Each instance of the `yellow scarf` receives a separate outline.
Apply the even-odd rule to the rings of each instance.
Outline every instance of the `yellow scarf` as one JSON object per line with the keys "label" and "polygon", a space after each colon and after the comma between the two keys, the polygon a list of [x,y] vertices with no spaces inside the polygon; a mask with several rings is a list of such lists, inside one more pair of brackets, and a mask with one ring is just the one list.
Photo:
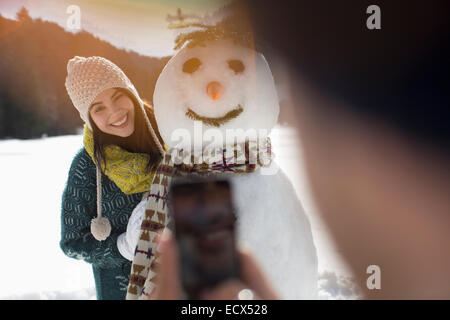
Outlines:
{"label": "yellow scarf", "polygon": [[[103,163],[101,162],[102,170],[120,189],[123,193],[128,194],[140,193],[149,191],[155,172],[150,172],[146,169],[149,158],[149,155],[141,153],[131,153],[115,145],[104,146],[105,160],[107,164],[106,169]],[[96,162],[94,156],[94,146],[93,135],[90,129],[85,124],[83,135],[84,133],[83,141],[86,150],[92,159],[95,164]]]}

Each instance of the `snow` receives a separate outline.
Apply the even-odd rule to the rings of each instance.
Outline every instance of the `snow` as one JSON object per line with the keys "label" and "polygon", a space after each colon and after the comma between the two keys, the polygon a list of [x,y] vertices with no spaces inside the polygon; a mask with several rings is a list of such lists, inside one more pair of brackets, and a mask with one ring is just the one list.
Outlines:
{"label": "snow", "polygon": [[[95,299],[94,281],[90,264],[66,257],[59,248],[60,232],[60,214],[61,198],[70,165],[74,155],[82,146],[82,135],[71,135],[31,140],[0,140],[0,210],[3,219],[0,228],[0,246],[3,257],[1,266],[2,282],[0,289],[0,299],[29,299],[36,300],[59,299]],[[315,244],[317,248],[319,264],[319,299],[357,299],[359,295],[348,270],[328,236],[325,226],[318,216],[311,200],[302,166],[301,152],[295,130],[287,127],[278,126],[272,130],[271,138],[277,162],[289,176],[310,220]]]}

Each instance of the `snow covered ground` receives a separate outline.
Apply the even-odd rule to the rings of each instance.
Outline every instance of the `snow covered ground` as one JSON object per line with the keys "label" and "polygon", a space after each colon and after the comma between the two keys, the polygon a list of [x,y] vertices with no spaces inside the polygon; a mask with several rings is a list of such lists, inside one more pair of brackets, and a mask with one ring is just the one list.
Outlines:
{"label": "snow covered ground", "polygon": [[[2,259],[0,270],[1,278],[0,299],[96,299],[93,275],[89,264],[66,257],[59,248],[60,232],[60,214],[61,198],[72,158],[82,145],[82,135],[71,135],[31,140],[0,140],[0,212],[2,216],[0,227],[0,244]],[[326,229],[315,212],[309,193],[301,163],[301,151],[294,128],[278,126],[272,132],[271,136],[276,161],[289,175],[310,219],[315,243],[318,251],[320,276],[319,283],[319,298],[324,299],[357,299],[358,295],[347,268],[329,239]]]}

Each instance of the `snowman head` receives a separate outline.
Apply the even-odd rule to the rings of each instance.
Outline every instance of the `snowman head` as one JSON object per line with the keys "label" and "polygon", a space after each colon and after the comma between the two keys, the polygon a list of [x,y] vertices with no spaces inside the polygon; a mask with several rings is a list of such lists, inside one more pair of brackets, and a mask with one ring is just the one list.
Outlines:
{"label": "snowman head", "polygon": [[[161,135],[167,145],[173,148],[193,148],[194,139],[198,139],[199,129],[204,133],[213,130],[215,134],[222,134],[225,142],[227,131],[233,130],[244,135],[251,130],[268,134],[277,121],[279,110],[278,99],[272,75],[265,58],[259,53],[246,47],[236,44],[231,40],[206,41],[203,46],[185,47],[172,57],[163,70],[157,81],[153,99],[156,118]],[[207,145],[224,143],[219,141],[203,140],[203,146]]]}

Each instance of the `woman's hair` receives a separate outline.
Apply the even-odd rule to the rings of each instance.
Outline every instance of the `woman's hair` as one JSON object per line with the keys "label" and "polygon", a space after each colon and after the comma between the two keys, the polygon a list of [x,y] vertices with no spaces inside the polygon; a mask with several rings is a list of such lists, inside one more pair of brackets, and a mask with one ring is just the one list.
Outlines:
{"label": "woman's hair", "polygon": [[[155,169],[162,158],[158,148],[148,128],[141,109],[137,100],[128,90],[121,88],[115,88],[128,96],[133,101],[135,117],[134,120],[134,131],[129,137],[122,137],[105,133],[100,130],[96,125],[89,113],[89,119],[92,126],[94,145],[94,157],[97,164],[103,163],[106,169],[107,164],[105,159],[104,146],[109,145],[116,145],[129,152],[136,153],[143,153],[149,155],[149,160],[147,165],[147,169],[149,172]],[[161,144],[161,145],[165,145],[159,133],[154,115],[153,107],[144,101],[143,103],[146,114]]]}

